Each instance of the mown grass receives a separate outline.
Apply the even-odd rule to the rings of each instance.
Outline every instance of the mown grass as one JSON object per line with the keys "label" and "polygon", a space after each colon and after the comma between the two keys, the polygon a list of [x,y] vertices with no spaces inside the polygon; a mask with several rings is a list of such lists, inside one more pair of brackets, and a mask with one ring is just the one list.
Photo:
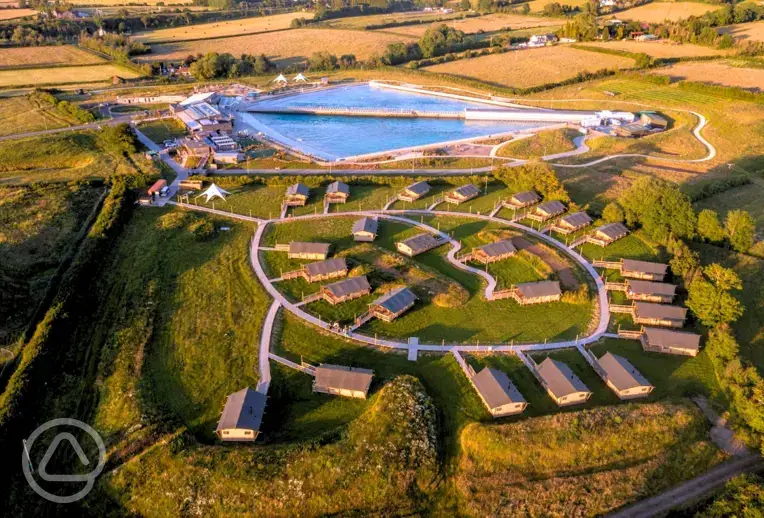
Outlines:
{"label": "mown grass", "polygon": [[480,516],[555,515],[576,516],[603,514],[697,475],[726,458],[708,439],[708,426],[701,412],[688,402],[655,404],[632,404],[589,409],[503,424],[471,424],[461,434],[464,453],[460,459],[456,486],[466,513]]}
{"label": "mown grass", "polygon": [[26,326],[45,293],[49,282],[64,256],[69,252],[73,240],[80,230],[104,188],[85,184],[37,184],[32,186],[0,187],[0,266],[3,286],[0,292],[0,345],[9,345],[16,339]]}
{"label": "mown grass", "polygon": [[497,154],[504,157],[523,158],[534,158],[561,153],[573,150],[576,146],[573,142],[573,138],[581,135],[577,132],[565,128],[553,130],[542,131],[531,137],[509,142],[500,148]]}
{"label": "mown grass", "polygon": [[40,104],[30,101],[28,97],[14,97],[0,100],[0,136],[66,127],[75,122],[57,110],[55,106]]}
{"label": "mown grass", "polygon": [[189,135],[185,125],[175,118],[170,119],[163,119],[142,123],[137,128],[151,140],[160,146],[166,140],[180,138]]}
{"label": "mown grass", "polygon": [[590,243],[586,243],[579,248],[579,252],[585,257],[591,260],[616,260],[623,258],[652,261],[657,260],[660,255],[659,250],[656,245],[650,242],[649,238],[641,231],[636,231],[617,241],[605,247],[601,247]]}

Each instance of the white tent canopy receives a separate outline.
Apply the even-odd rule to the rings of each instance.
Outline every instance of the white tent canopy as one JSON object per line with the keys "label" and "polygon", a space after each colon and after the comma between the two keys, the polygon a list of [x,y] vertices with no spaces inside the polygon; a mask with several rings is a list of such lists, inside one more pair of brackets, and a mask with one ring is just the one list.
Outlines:
{"label": "white tent canopy", "polygon": [[294,77],[293,81],[296,82],[307,82],[307,78],[301,73],[299,73]]}
{"label": "white tent canopy", "polygon": [[225,196],[230,194],[230,192],[224,190],[218,187],[214,182],[209,188],[195,198],[202,196],[206,196],[205,202],[209,202],[213,197],[218,197],[224,200],[226,199]]}
{"label": "white tent canopy", "polygon": [[274,82],[281,83],[287,83],[288,81],[286,77],[282,74],[281,73],[278,77],[273,80]]}

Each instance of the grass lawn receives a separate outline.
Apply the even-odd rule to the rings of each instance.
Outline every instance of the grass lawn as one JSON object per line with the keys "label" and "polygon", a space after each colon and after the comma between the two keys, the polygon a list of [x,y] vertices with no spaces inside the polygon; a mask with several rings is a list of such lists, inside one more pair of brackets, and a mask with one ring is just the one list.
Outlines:
{"label": "grass lawn", "polygon": [[461,435],[463,452],[454,484],[465,507],[464,514],[480,516],[586,516],[603,515],[624,505],[672,486],[702,473],[726,457],[708,440],[708,425],[701,412],[687,400],[674,403],[630,404],[567,412],[515,422],[492,424],[474,423],[465,428]]}
{"label": "grass lawn", "polygon": [[609,260],[616,260],[623,258],[650,261],[657,261],[660,255],[660,252],[656,245],[652,244],[647,236],[642,231],[636,231],[619,240],[605,247],[601,247],[590,243],[586,243],[579,248],[579,252],[585,257],[590,260],[598,259]]}
{"label": "grass lawn", "polygon": [[60,85],[72,83],[83,83],[105,81],[116,75],[126,79],[131,79],[139,77],[138,73],[123,67],[110,64],[98,64],[94,65],[66,67],[36,68],[24,70],[21,74],[18,70],[0,70],[0,87],[23,86]]}
{"label": "grass lawn", "polygon": [[28,97],[12,97],[5,99],[0,99],[0,136],[66,127],[71,125],[74,121],[68,118],[51,105],[38,104],[30,101]]}
{"label": "grass lawn", "polygon": [[346,204],[334,204],[330,205],[330,212],[342,212],[372,210],[381,210],[388,200],[396,196],[399,190],[391,186],[381,185],[360,185],[350,184],[350,197]]}
{"label": "grass lawn", "polygon": [[573,142],[573,138],[580,136],[580,133],[567,129],[559,129],[555,130],[542,131],[532,137],[511,141],[500,148],[497,155],[505,157],[522,158],[537,158],[543,156],[556,154],[573,150],[576,146]]}
{"label": "grass lawn", "polygon": [[[425,278],[422,285],[431,289],[431,283],[458,283],[465,292],[464,299],[452,306],[435,304],[426,291],[419,291],[420,303],[390,324],[374,320],[363,326],[364,333],[403,339],[415,335],[424,343],[458,342],[473,343],[480,341],[484,343],[517,342],[571,338],[586,331],[592,312],[591,302],[580,304],[560,302],[538,307],[522,307],[510,300],[488,302],[483,298],[484,281],[476,275],[457,269],[445,259],[449,246],[443,246],[408,261],[393,253],[401,262],[393,267],[399,279],[418,285],[413,279]],[[284,223],[273,226],[264,239],[264,246],[303,240],[333,243],[333,254],[347,255],[354,262],[367,265],[374,270],[379,269],[379,261],[388,262],[392,259],[381,259],[377,253],[372,259],[356,250],[346,250],[354,245],[350,232],[354,218],[328,218],[324,220]],[[389,255],[394,252],[394,242],[419,232],[398,222],[381,221],[378,239],[374,244],[379,252]],[[433,218],[428,223],[434,226],[441,225],[441,230],[451,231],[456,239],[465,234],[474,235],[485,229],[499,229],[497,225],[484,222],[458,221],[454,218]],[[286,254],[278,252],[263,252],[264,261],[271,276],[298,268],[301,262],[287,259]],[[322,317],[333,318],[339,315],[350,317],[362,309],[365,301],[359,298],[345,313],[334,309]],[[527,269],[506,267],[504,282],[530,274]],[[286,284],[281,289],[292,289],[291,296],[299,298],[303,287]],[[325,306],[311,304],[309,310],[316,311]],[[372,283],[378,285],[384,281],[376,281],[373,272]]]}
{"label": "grass lawn", "polygon": [[445,203],[438,205],[435,209],[456,212],[462,212],[480,214],[488,214],[494,209],[496,204],[509,196],[513,192],[500,182],[489,182],[486,190],[486,183],[482,182],[474,185],[480,188],[480,196],[459,205],[452,205]]}
{"label": "grass lawn", "polygon": [[46,292],[47,286],[60,262],[69,251],[72,243],[104,188],[85,185],[68,185],[61,183],[11,187],[0,187],[0,260],[3,282],[3,287],[0,299],[0,346],[10,345],[23,330]]}
{"label": "grass lawn", "polygon": [[156,144],[161,145],[166,140],[184,137],[189,134],[184,124],[174,118],[172,119],[164,119],[142,123],[137,128]]}
{"label": "grass lawn", "polygon": [[760,230],[764,227],[764,204],[760,203],[764,195],[764,186],[755,183],[731,189],[719,194],[709,197],[694,204],[696,210],[710,209],[716,211],[722,221],[730,210],[747,210],[755,219],[757,228]]}

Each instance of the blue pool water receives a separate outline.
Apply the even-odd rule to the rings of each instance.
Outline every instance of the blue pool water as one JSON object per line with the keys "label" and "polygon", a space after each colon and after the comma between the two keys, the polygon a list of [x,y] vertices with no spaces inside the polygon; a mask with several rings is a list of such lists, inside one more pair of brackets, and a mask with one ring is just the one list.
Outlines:
{"label": "blue pool water", "polygon": [[[448,141],[510,132],[539,127],[545,124],[498,121],[467,121],[459,119],[401,118],[328,116],[297,114],[252,114],[240,114],[243,119],[258,130],[305,152],[325,158],[333,159]],[[361,107],[375,107],[403,109],[459,111],[468,108],[484,107],[488,105],[426,95],[375,88],[368,85],[356,85],[261,102],[258,107],[281,108],[304,106]]]}

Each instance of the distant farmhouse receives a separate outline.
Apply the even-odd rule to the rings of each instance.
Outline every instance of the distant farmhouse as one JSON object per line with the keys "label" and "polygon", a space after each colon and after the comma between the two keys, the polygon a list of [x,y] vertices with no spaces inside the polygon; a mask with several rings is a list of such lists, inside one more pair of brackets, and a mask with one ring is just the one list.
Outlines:
{"label": "distant farmhouse", "polygon": [[258,435],[266,403],[266,395],[249,388],[245,388],[228,396],[222,413],[216,429],[217,436],[224,441],[243,441],[248,442],[255,441]]}

